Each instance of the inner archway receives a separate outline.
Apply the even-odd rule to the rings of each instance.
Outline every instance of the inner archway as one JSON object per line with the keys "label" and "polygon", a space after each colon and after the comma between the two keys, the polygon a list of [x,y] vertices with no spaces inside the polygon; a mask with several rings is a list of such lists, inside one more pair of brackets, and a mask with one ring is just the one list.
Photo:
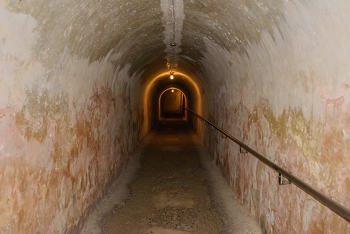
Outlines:
{"label": "inner archway", "polygon": [[169,88],[162,93],[159,98],[159,119],[181,119],[185,120],[186,118],[186,114],[184,108],[181,107],[186,106],[186,97],[184,93],[180,90],[176,88]]}

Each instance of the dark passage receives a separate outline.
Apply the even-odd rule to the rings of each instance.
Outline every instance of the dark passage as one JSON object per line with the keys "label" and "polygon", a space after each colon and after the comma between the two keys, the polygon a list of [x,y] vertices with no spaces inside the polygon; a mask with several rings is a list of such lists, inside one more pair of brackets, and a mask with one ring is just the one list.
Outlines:
{"label": "dark passage", "polygon": [[181,107],[185,105],[185,99],[184,95],[181,91],[173,89],[172,89],[165,92],[161,95],[161,111],[160,109],[161,114],[161,118],[184,118],[185,116],[185,112],[183,108]]}
{"label": "dark passage", "polygon": [[[224,195],[229,193],[216,184],[212,171],[208,173],[208,168],[214,167],[203,159],[203,149],[185,121],[163,121],[158,124],[157,132],[151,133],[145,140],[141,150],[140,167],[129,186],[130,190],[127,196],[123,198],[121,202],[113,204],[109,204],[110,210],[102,215],[102,219],[97,223],[100,227],[100,233],[136,233],[160,233],[164,234],[193,233],[259,233],[258,229],[250,224],[250,219],[237,208],[235,213],[236,227],[232,228],[234,221],[231,217],[226,216]],[[226,184],[220,175],[221,179],[221,186]],[[84,232],[89,234],[91,229]],[[120,185],[115,187],[120,190]],[[220,194],[221,198],[215,194]]]}
{"label": "dark passage", "polygon": [[[155,129],[157,133],[162,135],[167,134],[176,134],[180,135],[181,134],[190,135],[193,133],[188,122],[187,121],[183,121],[171,118],[168,118],[168,119],[161,121],[158,122]],[[181,142],[176,142],[179,143]]]}

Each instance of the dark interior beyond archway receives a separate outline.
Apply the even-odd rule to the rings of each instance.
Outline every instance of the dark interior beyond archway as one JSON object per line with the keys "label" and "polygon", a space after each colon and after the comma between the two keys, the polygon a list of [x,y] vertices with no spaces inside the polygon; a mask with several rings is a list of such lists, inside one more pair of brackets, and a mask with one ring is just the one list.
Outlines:
{"label": "dark interior beyond archway", "polygon": [[160,118],[183,118],[185,117],[185,113],[183,108],[181,107],[186,104],[185,103],[185,98],[184,94],[180,91],[176,89],[169,89],[162,94],[160,98]]}

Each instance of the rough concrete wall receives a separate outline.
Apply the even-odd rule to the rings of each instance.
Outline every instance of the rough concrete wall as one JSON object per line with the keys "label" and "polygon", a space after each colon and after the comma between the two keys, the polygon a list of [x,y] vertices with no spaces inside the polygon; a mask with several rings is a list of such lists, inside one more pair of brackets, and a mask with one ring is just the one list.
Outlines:
{"label": "rough concrete wall", "polygon": [[[258,33],[251,32],[259,27],[240,28],[246,32],[240,39],[243,46],[241,50],[225,48],[212,38],[204,39],[207,52],[202,61],[206,71],[207,78],[213,87],[210,91],[209,112],[206,116],[276,163],[346,207],[350,208],[350,140],[349,136],[350,106],[349,80],[350,46],[348,39],[350,35],[350,4],[347,0],[325,1],[316,2],[300,1],[290,1],[280,2],[278,19]],[[215,156],[216,162],[221,166],[223,173],[241,201],[250,211],[251,215],[259,221],[265,233],[350,233],[350,225],[294,185],[278,186],[278,176],[273,170],[257,161],[253,156],[239,153],[239,148],[233,143],[221,138],[220,134],[213,134],[205,140]],[[231,30],[225,25],[234,9],[224,19],[217,16],[218,25],[222,27],[221,32]],[[271,12],[259,18],[263,25]],[[248,6],[246,10],[248,17],[252,8]]]}
{"label": "rough concrete wall", "polygon": [[[121,167],[128,159],[128,154],[137,142],[137,118],[135,101],[130,99],[130,89],[132,77],[128,76],[128,65],[122,69],[114,67],[113,51],[94,61],[85,56],[77,56],[71,53],[72,44],[64,46],[64,41],[59,42],[53,37],[47,42],[41,25],[29,14],[9,12],[1,2],[0,7],[0,192],[0,233],[64,233],[77,226],[102,194],[110,179],[117,175]],[[54,43],[61,43],[62,51],[55,48]],[[56,49],[54,55],[44,52],[51,49]],[[59,26],[59,22],[51,27]]]}
{"label": "rough concrete wall", "polygon": [[[0,5],[0,184],[0,230],[6,232],[62,232],[77,224],[100,194],[108,180],[127,159],[126,155],[137,141],[137,131],[142,138],[149,130],[151,102],[141,103],[142,99],[152,93],[147,93],[149,80],[166,71],[165,62],[169,49],[170,1],[107,0],[102,2],[91,0],[25,0],[5,0]],[[303,0],[288,1],[270,0],[221,0],[184,1],[178,0],[175,5],[177,45],[176,56],[179,66],[177,71],[195,77],[193,96],[200,99],[194,108],[277,163],[349,208],[349,156],[349,91],[349,23],[350,7],[346,0],[308,2]],[[292,233],[349,232],[349,225],[294,186],[277,187],[277,175],[251,157],[239,155],[237,147],[222,139],[220,135],[209,135],[209,129],[201,135],[213,152],[226,177],[239,197],[268,233],[282,233],[287,230]],[[206,128],[198,123],[198,133]]]}

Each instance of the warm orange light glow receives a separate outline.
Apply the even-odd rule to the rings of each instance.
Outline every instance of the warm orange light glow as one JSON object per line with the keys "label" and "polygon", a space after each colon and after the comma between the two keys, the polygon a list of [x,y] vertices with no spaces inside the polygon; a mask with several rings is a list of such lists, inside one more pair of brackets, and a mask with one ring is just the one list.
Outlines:
{"label": "warm orange light glow", "polygon": [[[150,113],[149,109],[151,93],[150,92],[158,80],[159,80],[165,77],[169,77],[169,72],[162,72],[155,76],[153,76],[149,79],[147,81],[144,85],[142,91],[141,97],[143,98],[142,102],[142,106],[144,119],[145,121],[143,122],[142,131],[141,135],[144,136],[150,131],[150,118],[149,120]],[[196,112],[200,114],[202,114],[202,98],[200,90],[197,83],[196,82],[193,78],[181,72],[177,72],[178,76],[183,78],[187,83],[188,81],[188,87],[192,87],[194,92],[193,94],[195,98],[196,103],[194,107],[193,107]],[[177,88],[171,87],[175,90]]]}

